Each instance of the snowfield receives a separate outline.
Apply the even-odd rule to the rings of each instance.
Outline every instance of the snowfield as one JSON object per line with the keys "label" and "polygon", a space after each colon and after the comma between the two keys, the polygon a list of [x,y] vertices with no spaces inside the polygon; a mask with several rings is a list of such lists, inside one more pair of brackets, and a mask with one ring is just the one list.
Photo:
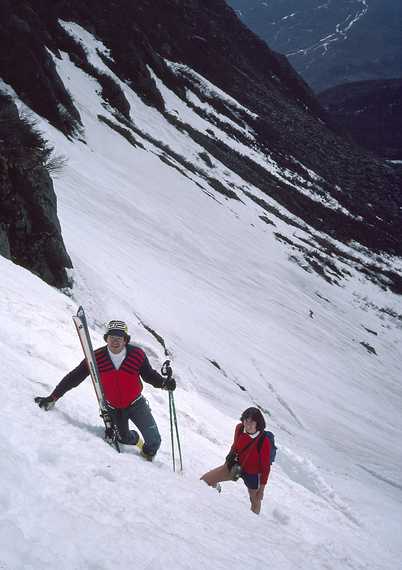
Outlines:
{"label": "snowfield", "polygon": [[[100,97],[98,83],[75,66],[65,53],[56,63],[58,72],[74,99],[83,121],[85,142],[70,141],[38,116],[40,128],[68,164],[54,181],[63,236],[74,266],[74,285],[69,295],[55,290],[24,269],[1,257],[0,346],[2,420],[0,424],[0,568],[10,570],[114,570],[119,567],[142,570],[173,569],[378,570],[396,570],[401,567],[402,465],[402,395],[402,299],[374,285],[351,268],[351,276],[337,287],[289,262],[289,248],[275,239],[274,231],[294,239],[295,228],[275,217],[275,228],[259,219],[264,211],[239,191],[243,180],[215,160],[215,178],[232,182],[242,201],[224,198],[195,173],[186,177],[160,159],[161,150],[144,136],[136,149],[98,118],[98,113],[116,121]],[[178,385],[175,396],[184,462],[183,474],[172,471],[167,393],[145,385],[144,390],[164,439],[155,463],[145,462],[127,445],[119,455],[102,441],[103,432],[90,379],[64,396],[52,411],[45,413],[32,403],[35,396],[49,394],[59,380],[83,358],[71,317],[81,303],[85,307],[95,348],[103,344],[104,323],[113,318],[127,321],[133,342],[143,346],[156,369],[167,357],[149,327],[165,339]],[[205,471],[224,462],[240,412],[251,405],[260,405],[279,448],[259,518],[250,512],[247,492],[242,482],[224,484],[220,495],[198,480]],[[186,133],[178,131],[154,109],[147,107],[127,85],[120,83],[131,106],[133,120],[140,131],[164,142],[187,160],[201,165],[200,148]],[[209,125],[165,87],[162,92],[169,106],[200,131]],[[64,24],[87,48],[93,64],[111,75],[94,48],[105,49],[78,25]],[[387,263],[400,266],[400,260],[386,259]],[[211,126],[222,139],[228,135]],[[205,89],[213,93],[213,86],[205,81]],[[258,158],[270,168],[268,157]],[[257,161],[255,148],[249,154]]]}

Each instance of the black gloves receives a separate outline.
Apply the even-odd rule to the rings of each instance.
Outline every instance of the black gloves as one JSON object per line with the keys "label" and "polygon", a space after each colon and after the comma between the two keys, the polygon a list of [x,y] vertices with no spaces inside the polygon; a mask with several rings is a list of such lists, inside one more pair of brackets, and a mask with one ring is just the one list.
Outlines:
{"label": "black gloves", "polygon": [[176,388],[176,383],[175,379],[170,377],[165,379],[162,385],[162,389],[170,391],[174,391]]}
{"label": "black gloves", "polygon": [[47,396],[49,397],[35,397],[34,400],[38,405],[40,408],[45,410],[46,411],[50,410],[53,408],[55,404],[55,399],[51,396]]}
{"label": "black gloves", "polygon": [[176,382],[174,378],[172,378],[172,369],[170,365],[170,360],[166,360],[163,364],[161,369],[161,373],[165,378],[162,383],[161,388],[169,391],[174,391],[176,388]]}

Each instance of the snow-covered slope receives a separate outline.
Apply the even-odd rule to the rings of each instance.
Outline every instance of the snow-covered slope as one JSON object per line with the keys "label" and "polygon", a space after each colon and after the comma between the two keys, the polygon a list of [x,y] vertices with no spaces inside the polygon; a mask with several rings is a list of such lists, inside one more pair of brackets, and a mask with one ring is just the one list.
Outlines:
{"label": "snow-covered slope", "polygon": [[[117,566],[146,569],[255,568],[295,569],[397,569],[401,552],[399,529],[402,502],[401,467],[401,298],[377,287],[349,265],[349,276],[335,285],[289,261],[289,241],[306,239],[303,228],[286,224],[284,210],[272,201],[274,226],[260,220],[263,210],[244,194],[240,200],[229,200],[211,188],[202,176],[202,148],[122,84],[137,129],[135,146],[98,117],[116,120],[100,97],[98,83],[64,57],[54,61],[79,110],[84,124],[81,143],[68,140],[40,118],[40,125],[47,138],[68,161],[55,183],[64,239],[74,265],[74,285],[70,297],[54,290],[26,271],[0,258],[2,287],[0,332],[3,412],[1,425],[0,566],[9,569],[111,569]],[[105,444],[90,381],[64,396],[53,411],[46,414],[33,405],[33,396],[47,393],[82,357],[71,318],[80,303],[86,308],[95,347],[102,344],[103,323],[112,318],[127,320],[133,340],[145,347],[155,368],[166,358],[150,328],[163,337],[172,360],[178,385],[175,396],[184,457],[184,474],[171,472],[167,393],[144,387],[164,441],[154,465],[142,461],[130,447],[119,455]],[[240,411],[253,404],[261,406],[280,446],[260,518],[250,513],[244,486],[228,482],[220,496],[199,481],[200,474],[224,460]],[[160,83],[159,87],[169,109],[201,131],[210,128],[223,140],[225,133],[207,122]],[[81,27],[65,24],[85,45],[94,65],[103,66],[94,48],[103,49]],[[238,191],[243,181],[215,160],[215,177]],[[198,168],[193,173],[166,158],[157,139]],[[341,251],[368,260],[370,254],[337,244]],[[379,265],[401,267],[400,259],[376,259]],[[268,161],[244,145],[241,149],[255,160]],[[204,87],[223,97],[211,84]]]}

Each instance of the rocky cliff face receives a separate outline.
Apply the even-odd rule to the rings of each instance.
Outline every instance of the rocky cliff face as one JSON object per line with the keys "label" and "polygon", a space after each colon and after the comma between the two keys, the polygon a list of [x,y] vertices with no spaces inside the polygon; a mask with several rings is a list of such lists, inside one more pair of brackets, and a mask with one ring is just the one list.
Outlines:
{"label": "rocky cliff face", "polygon": [[[71,98],[57,74],[52,60],[46,49],[56,49],[51,35],[47,30],[48,17],[45,2],[26,2],[18,0],[3,0],[0,4],[0,75],[3,80],[12,86],[23,101],[42,116],[46,116],[57,127],[68,135],[72,135],[79,122],[79,115],[72,102]],[[42,17],[37,12],[38,7],[43,9]]]}
{"label": "rocky cliff face", "polygon": [[26,119],[21,119],[15,106],[9,98],[0,93],[0,254],[31,270],[51,285],[61,288],[70,285],[65,267],[71,267],[71,262],[64,246],[57,214],[57,204],[52,182],[45,165],[51,153],[43,141]]}

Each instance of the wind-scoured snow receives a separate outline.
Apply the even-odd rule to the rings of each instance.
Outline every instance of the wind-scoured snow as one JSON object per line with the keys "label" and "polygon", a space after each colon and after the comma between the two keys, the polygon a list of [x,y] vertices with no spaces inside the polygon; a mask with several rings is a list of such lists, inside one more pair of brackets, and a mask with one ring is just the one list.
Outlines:
{"label": "wind-scoured snow", "polygon": [[253,118],[257,118],[259,116],[252,112],[243,105],[241,104],[235,99],[226,93],[195,71],[186,65],[173,62],[167,61],[168,65],[178,74],[181,74],[187,77],[191,78],[192,82],[202,88],[203,91],[208,95],[223,100],[225,103],[246,113]]}
{"label": "wind-scoured snow", "polygon": [[[251,130],[246,131],[249,146],[232,138],[222,129],[210,123],[182,101],[178,96],[165,86],[159,78],[150,70],[153,78],[164,99],[167,110],[184,122],[204,133],[211,131],[217,139],[224,142],[242,155],[247,156],[273,174],[281,181],[315,201],[331,209],[353,217],[339,202],[318,184],[310,182],[311,175],[305,179],[286,168],[279,166],[272,157],[257,150],[255,139]],[[99,48],[100,41],[90,42],[90,34],[79,25],[71,22],[61,22],[65,29],[78,41],[86,47],[88,43],[93,47],[86,48],[88,60],[103,72],[108,74],[119,84],[131,106],[137,109],[133,118],[136,126],[157,140],[162,139],[164,143],[184,157],[202,168],[204,164],[199,154],[205,149],[193,142],[185,132],[180,135],[175,128],[166,121],[162,121],[163,127],[161,131],[161,116],[154,110],[152,120],[150,111],[139,99],[126,84],[119,80],[105,64],[98,53],[109,53],[105,47]],[[206,95],[218,98],[234,111],[239,110],[256,119],[256,115],[227,95],[220,89],[186,66],[165,61],[175,73],[187,76]],[[229,172],[227,168],[213,158],[214,175],[220,174],[223,181],[234,187],[243,188],[243,182],[236,174]],[[70,80],[65,70],[75,66],[64,58],[63,63],[55,57],[55,63],[60,73],[66,75],[66,81]],[[220,115],[219,120],[223,123],[229,123],[228,118]],[[257,195],[261,195],[260,189],[250,187]],[[98,101],[97,106],[100,114],[104,112]],[[143,108],[143,113],[137,113],[139,108]],[[190,96],[190,102],[194,103],[194,99]],[[148,149],[149,144],[142,141]],[[245,129],[236,128],[244,133]],[[315,174],[315,180],[320,179]]]}
{"label": "wind-scoured snow", "polygon": [[[226,143],[232,148],[236,149],[240,154],[252,159],[257,164],[263,167],[273,174],[280,180],[315,201],[329,208],[343,213],[348,216],[353,217],[339,202],[327,193],[323,192],[319,184],[314,184],[288,169],[278,165],[273,158],[256,150],[256,140],[251,131],[243,129],[249,141],[249,147],[239,141],[234,140],[222,130],[215,127],[213,131],[215,136]],[[203,126],[200,130],[211,130],[211,124],[200,118],[173,93],[168,89],[154,76],[159,89],[163,95],[168,108],[184,120],[190,121],[192,125],[198,125],[201,119]],[[208,95],[217,95],[222,99],[222,92],[219,88],[212,89],[212,84],[206,80],[202,81],[201,75],[193,73],[189,74],[188,70],[185,66],[171,65],[172,68],[188,75],[197,77],[198,86]],[[188,101],[194,104],[200,106],[192,93]],[[323,180],[310,170],[310,179],[312,173],[315,181]],[[229,123],[228,118],[220,116],[220,122]],[[233,108],[233,99],[228,96],[227,101]],[[249,112],[244,106],[237,106],[243,110]],[[260,194],[259,190],[255,188],[255,193]],[[213,116],[219,116],[215,111]],[[240,130],[238,125],[235,130]]]}
{"label": "wind-scoured snow", "polygon": [[[277,218],[275,229],[259,220],[262,211],[245,199],[229,201],[215,192],[197,175],[185,176],[160,160],[160,150],[145,137],[141,138],[144,148],[135,147],[97,118],[99,114],[115,119],[100,97],[98,84],[63,55],[55,61],[60,77],[72,95],[83,120],[83,142],[70,141],[38,116],[39,126],[59,154],[68,158],[64,171],[54,181],[63,236],[74,266],[74,285],[70,297],[50,287],[29,272],[0,257],[1,287],[0,311],[1,405],[0,567],[9,570],[55,568],[61,570],[168,569],[235,568],[289,570],[397,570],[401,559],[400,523],[402,511],[401,470],[402,466],[401,299],[351,271],[349,279],[337,287],[289,262],[287,249],[275,239],[274,230],[292,239],[295,229]],[[154,464],[145,462],[127,445],[120,455],[104,443],[93,390],[89,380],[65,395],[51,412],[44,412],[32,403],[35,395],[47,395],[61,378],[83,358],[71,317],[81,303],[86,309],[94,346],[103,345],[104,322],[113,318],[126,320],[133,340],[144,348],[157,369],[166,357],[163,348],[143,324],[162,335],[171,358],[178,386],[175,396],[184,462],[183,474],[172,472],[167,393],[145,385],[144,391],[160,428],[163,444]],[[220,495],[198,480],[205,471],[224,462],[240,412],[251,405],[260,405],[280,447],[259,518],[250,512],[246,490],[241,482],[224,484]],[[195,161],[201,148],[121,83],[137,128]],[[94,66],[112,75],[95,52],[95,40],[75,24],[66,24],[84,44]],[[166,105],[183,116],[186,104],[164,90]],[[245,183],[214,160],[217,179]],[[203,119],[188,106],[185,118],[198,130]],[[400,266],[400,261],[387,257],[383,262]]]}

